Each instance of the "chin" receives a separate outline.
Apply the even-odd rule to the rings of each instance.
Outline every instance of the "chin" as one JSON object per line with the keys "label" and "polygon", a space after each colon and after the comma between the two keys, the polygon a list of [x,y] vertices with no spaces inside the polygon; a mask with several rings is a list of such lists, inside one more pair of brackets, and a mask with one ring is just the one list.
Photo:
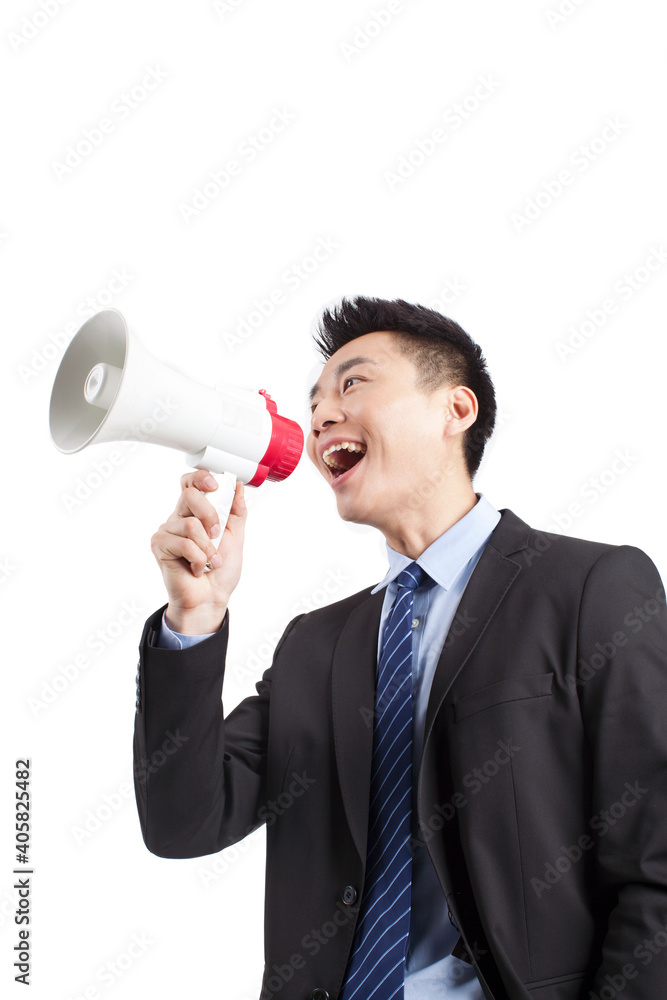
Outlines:
{"label": "chin", "polygon": [[342,520],[357,523],[367,523],[362,511],[354,505],[345,503],[344,498],[337,498],[337,508],[339,516]]}
{"label": "chin", "polygon": [[359,516],[354,510],[350,509],[346,509],[345,506],[338,505],[337,508],[339,516],[342,520],[357,523],[363,523]]}
{"label": "chin", "polygon": [[377,519],[377,512],[372,510],[359,508],[358,506],[339,504],[338,509],[339,517],[346,522],[359,524],[375,528],[380,528]]}

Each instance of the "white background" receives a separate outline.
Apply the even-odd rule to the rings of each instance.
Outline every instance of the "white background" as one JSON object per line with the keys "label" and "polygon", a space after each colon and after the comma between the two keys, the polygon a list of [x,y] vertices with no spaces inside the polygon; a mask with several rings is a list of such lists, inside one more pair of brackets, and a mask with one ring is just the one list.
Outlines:
{"label": "white background", "polygon": [[[0,19],[3,154],[0,253],[4,358],[1,391],[4,463],[1,548],[4,663],[0,853],[0,975],[13,977],[13,762],[29,754],[33,768],[33,998],[182,996],[250,1000],[258,996],[262,963],[263,833],[217,857],[184,861],[159,860],[144,849],[131,790],[135,668],[142,621],[166,599],[148,542],[175,504],[185,463],[181,454],[154,447],[122,445],[122,460],[105,480],[92,476],[113,447],[100,444],[68,458],[54,449],[48,430],[48,398],[64,346],[83,320],[86,300],[119,308],[148,349],[206,383],[221,379],[268,388],[282,411],[307,425],[306,394],[319,365],[310,334],[321,307],[346,293],[398,297],[435,306],[455,318],[483,347],[495,382],[502,419],[474,486],[500,508],[509,507],[536,527],[554,531],[572,502],[581,506],[567,533],[645,548],[665,577],[663,400],[667,223],[665,218],[664,37],[661,6],[647,0],[563,0],[560,21],[552,13],[560,0],[374,3],[243,0],[220,2],[42,0],[5,0]],[[244,575],[232,602],[226,709],[253,690],[281,630],[298,609],[347,595],[379,580],[385,571],[384,541],[374,530],[342,523],[323,481],[305,459],[287,482],[261,488],[250,502]],[[243,169],[196,214],[184,210],[214,172],[236,157]],[[283,302],[236,345],[230,339],[244,319],[277,288],[285,293]],[[276,109],[293,118],[251,162],[241,151],[271,121]],[[302,265],[320,239],[336,247],[295,289],[284,273]],[[83,652],[90,664],[46,703],[54,681]],[[599,327],[586,315],[611,297],[617,308]],[[588,318],[587,336],[565,357],[557,351]],[[82,140],[106,117],[113,126],[93,148]],[[128,969],[125,956],[134,934],[149,943]],[[116,634],[100,653],[90,643],[100,627]],[[91,477],[96,486],[74,506],[67,499]],[[130,626],[114,627],[124,603],[135,610]],[[109,295],[114,271],[124,275],[125,288]],[[556,177],[565,169],[573,181],[559,192]],[[119,960],[123,977],[99,971]],[[140,90],[151,69],[154,90]]]}

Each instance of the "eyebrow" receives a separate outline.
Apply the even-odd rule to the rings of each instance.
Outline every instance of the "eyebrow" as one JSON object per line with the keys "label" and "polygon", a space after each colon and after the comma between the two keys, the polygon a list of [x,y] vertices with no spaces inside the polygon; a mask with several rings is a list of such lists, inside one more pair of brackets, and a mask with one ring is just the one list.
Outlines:
{"label": "eyebrow", "polygon": [[[357,365],[365,363],[374,365],[379,368],[379,363],[371,358],[359,356],[341,362],[334,370],[333,377],[336,381],[344,372]],[[319,382],[313,385],[309,393],[309,401],[311,404],[314,397],[321,388]]]}

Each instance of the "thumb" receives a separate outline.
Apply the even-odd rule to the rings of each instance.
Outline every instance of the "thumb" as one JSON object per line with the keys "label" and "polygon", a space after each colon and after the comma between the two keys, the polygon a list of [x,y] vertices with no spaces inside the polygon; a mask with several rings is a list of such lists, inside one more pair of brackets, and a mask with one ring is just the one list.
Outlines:
{"label": "thumb", "polygon": [[241,480],[237,480],[233,499],[229,514],[228,522],[227,526],[231,528],[242,527],[245,522],[247,514],[247,507],[245,499],[244,485]]}

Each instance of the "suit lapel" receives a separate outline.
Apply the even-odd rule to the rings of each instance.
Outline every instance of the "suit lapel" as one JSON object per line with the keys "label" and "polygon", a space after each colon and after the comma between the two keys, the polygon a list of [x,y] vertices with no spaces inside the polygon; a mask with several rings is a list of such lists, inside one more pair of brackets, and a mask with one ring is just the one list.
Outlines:
{"label": "suit lapel", "polygon": [[[419,778],[418,809],[427,816],[432,814],[434,804],[440,801],[443,776],[439,771],[444,762],[437,760],[430,745],[436,719],[455,679],[463,668],[521,570],[521,564],[506,557],[527,547],[530,527],[509,510],[503,510],[501,519],[486,545],[464,592],[440,655],[432,683],[425,721],[424,746]],[[441,837],[430,840],[428,847],[438,872],[445,876],[443,889],[454,913],[456,909],[450,896],[452,881],[449,864],[449,857]]]}
{"label": "suit lapel", "polygon": [[335,752],[341,790],[347,820],[361,859],[365,862],[366,851],[373,731],[378,632],[384,593],[383,588],[355,608],[349,616],[341,632],[334,651],[332,670],[332,706]]}
{"label": "suit lapel", "polygon": [[520,566],[502,555],[489,543],[485,548],[462,596],[456,614],[444,643],[434,675],[426,714],[425,733],[425,743],[442,703],[455,679],[463,667],[520,571]]}
{"label": "suit lapel", "polygon": [[[348,823],[360,857],[365,861],[373,732],[378,633],[384,593],[383,589],[363,600],[348,616],[335,647],[332,666],[332,707],[335,753],[343,802]],[[503,509],[501,519],[488,542],[465,590],[439,659],[432,685],[426,716],[423,762],[426,758],[427,744],[437,713],[453,682],[473,650],[520,570],[520,565],[505,557],[527,546],[529,526],[510,511]],[[437,776],[431,772],[426,778],[425,792],[428,797]],[[454,634],[462,621],[470,625],[459,635]],[[425,776],[422,768],[420,787]]]}

